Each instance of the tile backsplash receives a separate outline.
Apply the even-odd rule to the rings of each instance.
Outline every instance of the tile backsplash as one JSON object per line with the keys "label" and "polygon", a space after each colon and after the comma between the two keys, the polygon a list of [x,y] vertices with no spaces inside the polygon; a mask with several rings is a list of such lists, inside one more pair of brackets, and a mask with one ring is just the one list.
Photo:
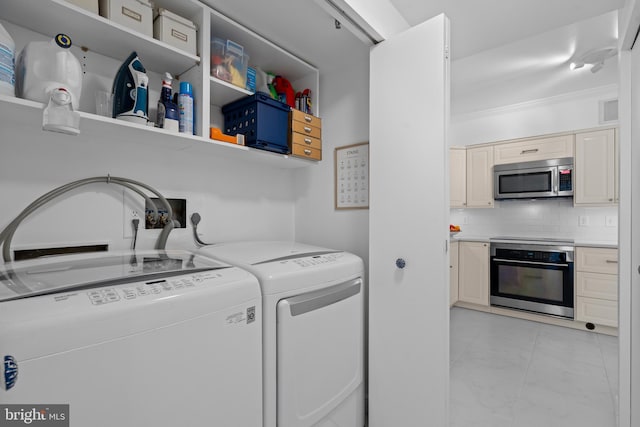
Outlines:
{"label": "tile backsplash", "polygon": [[450,223],[460,225],[462,232],[459,237],[489,237],[504,236],[569,238],[578,241],[589,241],[618,242],[618,207],[574,207],[572,199],[536,199],[534,200],[512,200],[496,201],[494,209],[450,209]]}

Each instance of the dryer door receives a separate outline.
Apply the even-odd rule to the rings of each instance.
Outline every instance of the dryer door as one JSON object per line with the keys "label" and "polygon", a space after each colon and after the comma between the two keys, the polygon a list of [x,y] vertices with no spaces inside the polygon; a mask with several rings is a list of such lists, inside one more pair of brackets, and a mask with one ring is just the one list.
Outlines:
{"label": "dryer door", "polygon": [[362,279],[356,279],[348,282],[281,300],[277,304],[277,415],[279,427],[296,427],[311,426],[322,421],[341,427],[363,426],[364,406],[362,391],[363,373],[363,300]]}

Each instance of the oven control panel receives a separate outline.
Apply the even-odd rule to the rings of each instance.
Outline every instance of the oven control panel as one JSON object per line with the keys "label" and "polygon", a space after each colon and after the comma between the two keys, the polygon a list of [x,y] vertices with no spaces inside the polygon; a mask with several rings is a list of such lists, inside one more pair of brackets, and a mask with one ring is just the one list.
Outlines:
{"label": "oven control panel", "polygon": [[532,261],[554,263],[562,263],[567,262],[567,252],[544,251],[521,249],[507,249],[495,248],[495,256],[500,258],[516,260]]}

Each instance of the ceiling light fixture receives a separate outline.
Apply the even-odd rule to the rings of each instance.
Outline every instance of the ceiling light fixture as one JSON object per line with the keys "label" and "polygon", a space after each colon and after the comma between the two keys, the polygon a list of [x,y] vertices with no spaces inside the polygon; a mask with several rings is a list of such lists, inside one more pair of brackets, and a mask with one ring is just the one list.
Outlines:
{"label": "ceiling light fixture", "polygon": [[603,68],[606,60],[617,55],[617,49],[612,47],[604,48],[591,51],[575,59],[570,65],[570,69],[573,70],[579,69],[583,67],[587,64],[592,65],[590,70],[593,74],[597,72]]}

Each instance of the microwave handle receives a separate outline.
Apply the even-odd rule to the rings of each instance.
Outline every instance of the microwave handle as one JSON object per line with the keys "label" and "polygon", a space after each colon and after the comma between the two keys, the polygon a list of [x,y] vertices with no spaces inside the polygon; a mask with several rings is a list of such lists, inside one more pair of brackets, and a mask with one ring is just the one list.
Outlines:
{"label": "microwave handle", "polygon": [[559,170],[556,166],[554,169],[554,173],[552,175],[552,183],[553,193],[556,195],[558,195],[559,177]]}

